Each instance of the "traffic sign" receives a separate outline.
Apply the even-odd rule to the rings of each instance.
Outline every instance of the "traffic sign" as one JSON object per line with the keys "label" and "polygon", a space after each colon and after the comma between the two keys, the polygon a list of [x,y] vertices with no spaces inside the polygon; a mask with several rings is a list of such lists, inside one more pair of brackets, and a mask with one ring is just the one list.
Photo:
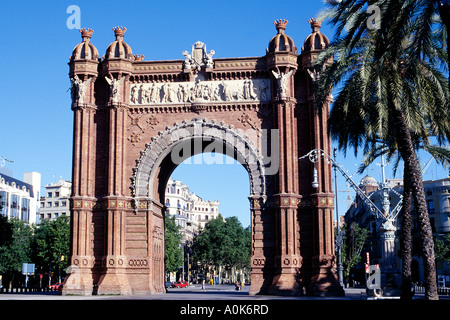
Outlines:
{"label": "traffic sign", "polygon": [[22,274],[25,275],[34,275],[35,271],[35,264],[25,263],[23,263],[22,266]]}

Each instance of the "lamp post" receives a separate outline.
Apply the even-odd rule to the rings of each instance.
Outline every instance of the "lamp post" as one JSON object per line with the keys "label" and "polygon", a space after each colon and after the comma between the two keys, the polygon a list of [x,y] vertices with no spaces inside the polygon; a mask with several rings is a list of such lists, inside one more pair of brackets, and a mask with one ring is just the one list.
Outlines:
{"label": "lamp post", "polygon": [[344,287],[343,278],[343,273],[342,256],[341,258],[342,252],[343,234],[341,233],[340,226],[338,207],[338,195],[337,172],[337,168],[335,164],[334,163],[336,163],[337,154],[337,150],[338,149],[334,148],[333,153],[334,159],[333,168],[334,166],[335,178],[335,185],[336,195],[335,193],[336,199],[335,203],[336,207],[336,223],[337,227],[336,234],[337,259],[337,263],[338,279],[341,286],[342,287]]}
{"label": "lamp post", "polygon": [[[310,161],[314,163],[313,179],[312,184],[313,188],[318,188],[319,184],[317,177],[316,164],[322,157],[332,164],[335,170],[338,169],[345,179],[355,191],[356,193],[374,216],[378,224],[382,224],[380,230],[382,242],[382,267],[388,273],[396,273],[397,271],[393,268],[395,264],[394,260],[395,230],[393,223],[397,218],[402,206],[402,196],[396,192],[385,182],[384,169],[384,158],[382,158],[383,180],[381,191],[382,191],[382,208],[380,209],[370,198],[351,178],[336,162],[333,158],[324,151],[320,149],[313,149],[305,155],[299,158],[299,160],[308,157]],[[342,245],[343,236],[339,228],[336,239],[338,272],[339,281],[342,286],[342,264],[340,260],[341,256],[340,252]],[[389,210],[390,206],[389,201],[389,190],[391,190],[399,196],[399,201],[393,210]]]}
{"label": "lamp post", "polygon": [[[341,256],[341,252],[343,239],[343,235],[340,230],[339,221],[338,208],[337,189],[337,172],[338,166],[335,160],[334,160],[324,151],[320,149],[314,149],[305,155],[299,158],[299,160],[308,157],[310,161],[314,164],[313,173],[313,177],[312,186],[315,190],[319,187],[318,174],[316,167],[316,163],[318,162],[321,157],[326,157],[327,161],[331,162],[333,167],[335,171],[335,178],[336,200],[336,222],[337,228],[336,237],[337,259],[337,267],[338,279],[339,283],[342,288],[344,287],[343,278],[343,268]],[[336,159],[337,150],[334,147],[334,158]]]}

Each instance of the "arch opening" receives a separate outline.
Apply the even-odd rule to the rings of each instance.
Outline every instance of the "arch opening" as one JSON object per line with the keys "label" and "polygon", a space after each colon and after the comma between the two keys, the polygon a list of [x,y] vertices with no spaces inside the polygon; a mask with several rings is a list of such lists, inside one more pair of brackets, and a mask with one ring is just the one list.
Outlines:
{"label": "arch opening", "polygon": [[[173,222],[179,229],[181,246],[175,248],[173,241],[166,242],[166,249],[172,253],[167,256],[165,271],[166,281],[187,281],[192,285],[200,284],[205,280],[206,285],[212,281],[216,284],[233,284],[237,281],[244,282],[247,286],[250,282],[251,228],[251,216],[250,203],[248,198],[250,190],[249,175],[243,166],[235,159],[223,154],[207,153],[201,153],[187,159],[173,171],[165,190],[164,206],[166,233],[173,229]],[[213,251],[201,245],[205,239],[210,239],[215,245],[220,247],[221,243],[214,242],[215,236],[209,237],[211,230],[217,230],[228,226],[230,233],[239,235],[239,239],[231,237],[229,240],[233,241],[241,254],[228,262],[220,264],[204,265],[201,252],[214,255]],[[180,264],[173,263],[175,258],[173,252],[177,252]],[[203,234],[202,231],[209,228],[210,232]],[[173,221],[167,222],[168,216]],[[174,238],[173,233],[169,238]],[[221,248],[226,252],[227,248]]]}
{"label": "arch opening", "polygon": [[[168,181],[175,169],[182,163],[193,156],[203,154],[210,154],[205,160],[210,164],[224,159],[219,155],[226,155],[242,165],[248,174],[249,188],[248,192],[250,203],[250,221],[255,220],[253,206],[257,197],[258,207],[256,211],[260,212],[260,205],[266,200],[266,178],[263,158],[248,136],[242,134],[239,130],[235,130],[230,126],[202,119],[194,119],[190,122],[183,121],[181,125],[176,124],[162,132],[148,144],[137,162],[132,179],[132,195],[137,203],[143,201],[149,204],[145,209],[157,213],[152,215],[154,220],[152,224],[162,231],[164,230],[165,194]],[[159,281],[163,279],[162,275],[153,277]],[[164,261],[164,253],[156,259]],[[251,260],[255,250],[251,249]],[[154,269],[165,270],[161,266],[157,268]],[[153,287],[157,287],[161,284],[155,283]]]}
{"label": "arch opening", "polygon": [[163,203],[164,189],[171,174],[179,164],[193,155],[211,152],[224,154],[231,157],[243,165],[249,174],[250,182],[250,195],[265,197],[266,187],[265,167],[263,159],[258,150],[247,136],[229,126],[213,121],[207,121],[203,119],[194,119],[190,122],[183,121],[181,125],[175,124],[159,134],[151,143],[147,144],[133,171],[131,190],[132,196],[139,200],[145,198]]}

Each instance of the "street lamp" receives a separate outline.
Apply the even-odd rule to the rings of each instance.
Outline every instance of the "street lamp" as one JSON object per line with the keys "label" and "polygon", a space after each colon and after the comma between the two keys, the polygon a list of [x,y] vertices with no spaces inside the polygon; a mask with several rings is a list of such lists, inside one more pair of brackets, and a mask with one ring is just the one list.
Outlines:
{"label": "street lamp", "polygon": [[319,187],[318,177],[318,173],[315,165],[314,163],[313,176],[312,186],[315,190],[316,189]]}
{"label": "street lamp", "polygon": [[[336,237],[337,259],[337,263],[338,279],[341,286],[344,287],[343,278],[343,267],[341,257],[341,251],[343,239],[343,234],[341,233],[339,223],[337,193],[337,176],[336,171],[338,167],[336,161],[331,158],[326,152],[320,149],[314,149],[305,155],[299,158],[299,160],[308,157],[310,161],[314,164],[313,175],[312,187],[316,190],[319,186],[318,175],[316,164],[319,160],[322,157],[326,158],[328,162],[331,162],[335,170],[336,196],[336,220],[337,228]],[[334,150],[334,156],[336,159],[336,147]]]}
{"label": "street lamp", "polygon": [[315,189],[319,188],[318,173],[316,166],[316,164],[319,160],[319,157],[323,155],[319,153],[323,151],[319,149],[314,149],[305,155],[299,158],[299,160],[304,159],[302,158],[308,157],[310,161],[314,164],[313,172],[313,176],[312,187]]}
{"label": "street lamp", "polygon": [[337,167],[334,163],[336,163],[337,153],[337,149],[335,148],[334,147],[333,152],[334,159],[333,165],[335,173],[335,181],[336,199],[335,203],[336,207],[336,228],[337,226],[336,235],[336,239],[337,259],[338,257],[337,265],[338,277],[341,287],[344,287],[343,278],[342,252],[343,236],[344,238],[343,232],[341,232],[340,227],[339,215],[338,206],[338,195],[337,172]]}

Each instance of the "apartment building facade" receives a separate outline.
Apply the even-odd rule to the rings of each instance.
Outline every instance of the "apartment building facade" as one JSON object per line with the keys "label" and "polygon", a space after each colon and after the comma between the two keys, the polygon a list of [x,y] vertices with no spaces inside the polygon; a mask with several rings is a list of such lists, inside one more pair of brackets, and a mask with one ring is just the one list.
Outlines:
{"label": "apartment building facade", "polygon": [[191,242],[196,234],[210,221],[218,217],[219,213],[219,201],[212,201],[204,200],[199,196],[189,190],[189,187],[178,180],[170,179],[167,184],[165,202],[166,212],[175,217],[176,224],[181,227],[180,231],[183,236],[182,243]]}
{"label": "apartment building facade", "polygon": [[45,187],[45,196],[40,198],[40,202],[39,221],[46,219],[54,220],[63,215],[70,216],[70,203],[69,199],[71,194],[71,190],[72,184],[70,181],[62,180],[57,181],[59,182],[47,184]]}
{"label": "apartment building facade", "polygon": [[26,172],[23,176],[23,180],[20,180],[8,175],[0,173],[0,214],[9,218],[16,218],[31,224],[36,223],[40,193],[41,174],[37,172]]}

